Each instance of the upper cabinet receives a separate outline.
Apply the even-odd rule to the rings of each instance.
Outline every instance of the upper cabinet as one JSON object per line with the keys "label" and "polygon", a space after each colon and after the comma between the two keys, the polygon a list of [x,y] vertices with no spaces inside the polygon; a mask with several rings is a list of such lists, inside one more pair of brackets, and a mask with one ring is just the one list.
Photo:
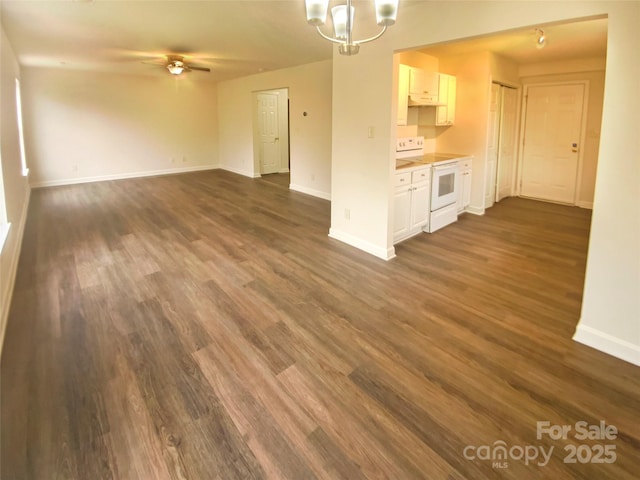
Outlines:
{"label": "upper cabinet", "polygon": [[406,65],[401,64],[399,65],[398,88],[398,100],[397,121],[397,125],[406,126],[408,118],[408,101],[409,91],[410,67]]}
{"label": "upper cabinet", "polygon": [[397,125],[408,125],[408,107],[427,107],[420,109],[420,124],[444,126],[453,125],[455,121],[456,83],[456,77],[451,75],[428,71],[406,65],[399,64]]}
{"label": "upper cabinet", "polygon": [[420,105],[437,104],[439,100],[438,96],[439,92],[439,74],[435,72],[431,72],[416,68],[410,67],[409,90],[409,104]]}
{"label": "upper cabinet", "polygon": [[439,95],[440,101],[446,103],[446,105],[436,107],[436,112],[435,125],[453,125],[455,121],[456,93],[456,77],[451,75],[443,74],[439,74]]}

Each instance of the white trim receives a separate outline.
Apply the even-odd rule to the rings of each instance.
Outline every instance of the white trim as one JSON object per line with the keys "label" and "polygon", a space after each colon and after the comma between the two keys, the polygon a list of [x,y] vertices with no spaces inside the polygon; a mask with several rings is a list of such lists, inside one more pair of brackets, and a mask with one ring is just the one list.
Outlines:
{"label": "white trim", "polygon": [[470,213],[472,214],[481,216],[485,214],[485,209],[482,207],[478,207],[469,205],[469,206],[465,208],[464,212]]}
{"label": "white trim", "polygon": [[578,207],[586,209],[593,209],[593,202],[583,201],[579,201],[577,205]]}
{"label": "white trim", "polygon": [[233,173],[252,178],[261,178],[261,174],[243,170],[238,169],[231,167],[225,166],[221,166],[217,168],[231,172],[232,173]]}
{"label": "white trim", "polygon": [[331,201],[331,194],[329,193],[314,189],[295,184],[289,184],[289,188],[294,191],[299,192],[327,200]]}
{"label": "white trim", "polygon": [[395,257],[395,248],[391,247],[387,249],[382,248],[369,242],[365,241],[360,238],[334,228],[330,228],[329,237],[340,241],[377,257],[387,261]]}
{"label": "white trim", "polygon": [[17,274],[17,270],[21,252],[23,238],[29,206],[31,189],[27,185],[22,213],[17,226],[16,251],[11,261],[8,280],[6,290],[0,291],[2,311],[0,311],[0,356],[2,351],[11,303]]}
{"label": "white trim", "polygon": [[579,323],[574,334],[573,340],[638,366],[640,366],[640,346],[618,338],[596,329]]}
{"label": "white trim", "polygon": [[11,227],[11,223],[1,223],[0,226],[0,254],[3,250]]}
{"label": "white trim", "polygon": [[162,170],[135,172],[116,174],[98,176],[75,178],[37,182],[32,183],[31,188],[38,188],[47,187],[68,185],[106,181],[155,176],[167,175],[191,172],[217,169],[222,167],[215,165],[206,165],[202,166],[193,166]]}

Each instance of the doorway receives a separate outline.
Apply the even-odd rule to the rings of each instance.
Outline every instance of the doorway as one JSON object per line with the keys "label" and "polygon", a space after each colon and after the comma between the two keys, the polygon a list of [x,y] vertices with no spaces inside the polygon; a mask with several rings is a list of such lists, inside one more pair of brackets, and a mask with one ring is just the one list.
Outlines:
{"label": "doorway", "polygon": [[523,148],[520,178],[520,196],[554,202],[577,205],[579,183],[586,122],[586,100],[588,96],[588,82],[578,82],[567,84],[547,84],[526,86],[525,91],[523,138]]}
{"label": "doorway", "polygon": [[254,170],[258,176],[281,173],[288,174],[290,170],[289,143],[288,88],[277,89],[254,92],[253,97],[253,111],[254,163]]}
{"label": "doorway", "polygon": [[517,134],[518,89],[497,83],[492,82],[489,113],[489,142],[487,152],[487,161],[485,189],[485,208],[490,208],[495,203],[506,197],[513,196],[516,166]]}

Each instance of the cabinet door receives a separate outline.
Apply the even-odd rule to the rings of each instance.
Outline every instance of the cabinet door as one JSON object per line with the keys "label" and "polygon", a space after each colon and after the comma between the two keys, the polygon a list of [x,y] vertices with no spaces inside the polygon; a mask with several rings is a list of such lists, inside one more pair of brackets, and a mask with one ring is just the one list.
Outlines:
{"label": "cabinet door", "polygon": [[464,180],[466,172],[462,167],[462,162],[459,162],[460,169],[460,173],[457,177],[458,184],[456,186],[458,193],[457,202],[456,202],[458,214],[459,213],[463,212],[465,207],[464,202],[464,187],[465,183]]}
{"label": "cabinet door", "polygon": [[409,93],[412,95],[434,95],[437,101],[439,82],[439,74],[435,72],[429,72],[421,69],[410,67]]}
{"label": "cabinet door", "polygon": [[430,193],[430,187],[429,182],[421,182],[416,184],[412,185],[411,208],[411,221],[410,230],[419,229],[427,225],[429,219]]}
{"label": "cabinet door", "polygon": [[463,180],[463,190],[462,188],[463,205],[464,209],[470,205],[471,197],[471,185],[472,177],[471,170],[467,170],[462,176]]}
{"label": "cabinet door", "polygon": [[439,106],[436,110],[436,125],[453,125],[455,121],[456,93],[456,77],[451,75],[443,74],[439,74],[440,78],[439,83],[439,100],[442,102],[446,102],[446,106]]}
{"label": "cabinet door", "polygon": [[397,187],[394,194],[394,227],[393,234],[394,242],[405,237],[409,234],[410,230],[411,214],[411,199],[412,187],[408,184],[407,186]]}
{"label": "cabinet door", "polygon": [[455,123],[456,100],[457,88],[457,81],[455,76],[448,75],[447,84],[448,84],[447,101],[447,124],[452,125]]}
{"label": "cabinet door", "polygon": [[397,121],[397,125],[407,125],[408,117],[408,104],[409,86],[410,66],[399,64],[398,87]]}

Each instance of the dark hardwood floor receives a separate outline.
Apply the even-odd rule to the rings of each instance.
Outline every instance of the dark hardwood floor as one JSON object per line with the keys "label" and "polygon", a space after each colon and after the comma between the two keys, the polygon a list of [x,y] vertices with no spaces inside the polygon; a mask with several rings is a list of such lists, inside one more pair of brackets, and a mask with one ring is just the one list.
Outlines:
{"label": "dark hardwood floor", "polygon": [[[342,479],[636,479],[640,468],[640,369],[570,340],[579,318],[590,218],[590,211],[520,199],[506,199],[481,217],[468,215],[438,233],[420,235],[397,246],[397,258],[386,263],[327,237],[331,204],[261,181],[217,171],[33,190],[1,365],[1,479]],[[615,440],[582,440],[575,438],[576,421],[598,426],[601,420],[619,429]],[[566,439],[536,436],[537,421],[573,426]],[[613,445],[614,463],[580,463],[586,459],[613,459],[611,446],[604,455],[597,445]],[[487,458],[505,446],[508,453],[498,466]]]}

